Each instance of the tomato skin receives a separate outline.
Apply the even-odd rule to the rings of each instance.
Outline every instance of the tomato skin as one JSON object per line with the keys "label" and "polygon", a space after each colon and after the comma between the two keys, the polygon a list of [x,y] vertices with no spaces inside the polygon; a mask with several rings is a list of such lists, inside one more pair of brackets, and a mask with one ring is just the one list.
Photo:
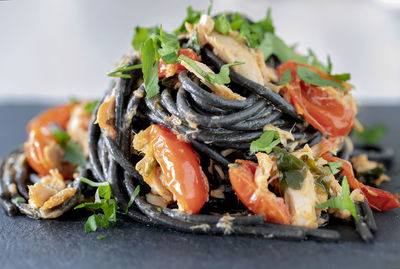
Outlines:
{"label": "tomato skin", "polygon": [[326,73],[313,66],[297,63],[292,61],[288,61],[277,67],[277,69],[280,79],[284,71],[291,70],[291,81],[283,89],[283,96],[288,101],[296,108],[297,113],[303,115],[312,126],[320,131],[325,135],[334,137],[345,136],[350,132],[354,122],[355,113],[354,104],[351,99],[337,96],[331,92],[324,90],[320,87],[309,84],[301,80],[300,79],[297,74],[297,67],[300,66],[308,68],[321,75],[322,78],[332,80],[341,84],[341,82],[331,77]]}
{"label": "tomato skin", "polygon": [[208,181],[201,168],[199,160],[195,152],[188,143],[178,140],[177,136],[172,131],[166,127],[161,125],[152,125],[145,130],[151,138],[154,157],[160,166],[165,179],[167,188],[173,193],[176,200],[181,211],[195,214],[199,212],[208,198],[208,192],[209,188]]}
{"label": "tomato skin", "polygon": [[51,108],[32,119],[27,125],[28,139],[25,143],[24,146],[28,164],[32,167],[32,169],[42,176],[47,175],[51,169],[59,169],[64,178],[71,178],[75,170],[75,166],[65,163],[64,163],[50,162],[46,159],[44,151],[46,147],[51,143],[57,143],[56,139],[53,138],[51,134],[51,124],[54,123],[65,129],[71,116],[72,109],[74,108],[75,104],[68,104]]}
{"label": "tomato skin", "polygon": [[258,188],[255,182],[254,177],[258,165],[257,163],[245,160],[236,160],[237,166],[231,165],[229,169],[229,175],[232,186],[237,196],[242,203],[253,212],[257,214],[264,214],[265,221],[283,224],[290,224],[291,217],[288,206],[284,202],[283,198],[278,197],[267,189],[265,190]]}
{"label": "tomato skin", "polygon": [[339,161],[342,162],[342,173],[347,179],[351,189],[360,189],[364,195],[369,205],[373,208],[378,211],[384,211],[395,208],[400,207],[400,203],[398,199],[397,200],[398,195],[394,195],[389,192],[380,189],[365,185],[357,180],[354,175],[353,169],[351,163],[349,162],[333,156],[327,153],[323,153],[322,157],[329,162],[335,162]]}
{"label": "tomato skin", "polygon": [[[166,64],[162,59],[161,57],[159,61],[158,72],[158,77],[160,78],[169,77],[179,73],[184,70],[186,70],[186,68],[179,63]],[[178,56],[183,55],[184,55],[191,59],[196,61],[200,61],[200,57],[191,49],[185,48],[181,48],[178,52]]]}

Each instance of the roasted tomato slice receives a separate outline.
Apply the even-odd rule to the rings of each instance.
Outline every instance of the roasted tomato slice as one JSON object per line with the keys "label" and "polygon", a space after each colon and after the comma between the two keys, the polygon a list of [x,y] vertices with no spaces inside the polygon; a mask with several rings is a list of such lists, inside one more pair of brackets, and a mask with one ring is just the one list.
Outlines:
{"label": "roasted tomato slice", "polygon": [[322,157],[329,162],[335,162],[339,161],[342,162],[342,173],[348,180],[351,189],[360,189],[364,195],[369,205],[373,208],[379,211],[383,211],[388,210],[394,208],[400,207],[400,203],[398,199],[398,195],[394,195],[389,192],[380,189],[365,185],[357,180],[354,175],[353,169],[351,163],[342,159],[333,156],[328,153],[323,153]]}
{"label": "roasted tomato slice", "polygon": [[189,143],[179,140],[175,134],[171,130],[164,126],[160,125],[152,125],[145,130],[150,137],[153,148],[154,157],[161,168],[165,179],[165,184],[170,192],[172,192],[180,210],[187,213],[198,213],[208,199],[208,192],[209,188],[207,179],[201,168],[199,159]]}
{"label": "roasted tomato slice", "polygon": [[[186,69],[186,68],[179,63],[166,64],[162,59],[160,59],[158,68],[159,72],[158,74],[159,78],[170,77]],[[184,55],[196,61],[200,61],[200,57],[191,49],[184,49],[184,48],[179,50],[178,55],[178,56],[183,55]]]}
{"label": "roasted tomato slice", "polygon": [[254,162],[243,160],[236,160],[235,164],[230,165],[229,172],[229,177],[233,188],[237,196],[242,203],[253,212],[257,214],[264,214],[265,221],[286,224],[290,224],[291,217],[288,206],[284,202],[284,198],[278,197],[267,189],[263,189],[258,187],[254,179],[255,172],[257,168],[258,164]]}
{"label": "roasted tomato slice", "polygon": [[63,157],[63,151],[51,134],[51,124],[54,123],[65,129],[70,118],[72,110],[75,104],[66,105],[50,108],[30,121],[27,127],[28,135],[28,139],[24,145],[25,151],[29,165],[40,175],[47,175],[51,169],[58,169],[64,178],[71,178],[75,170],[75,166],[69,164],[62,161]]}
{"label": "roasted tomato slice", "polygon": [[301,80],[297,74],[297,67],[300,66],[308,68],[321,75],[322,78],[332,80],[341,84],[341,82],[331,77],[326,73],[315,67],[290,61],[279,65],[277,69],[280,79],[284,71],[291,70],[291,81],[282,89],[284,98],[296,108],[297,113],[302,114],[312,126],[320,131],[325,135],[334,137],[345,136],[350,132],[353,125],[356,112],[354,101],[350,94],[341,92],[331,87],[320,87],[309,84]]}

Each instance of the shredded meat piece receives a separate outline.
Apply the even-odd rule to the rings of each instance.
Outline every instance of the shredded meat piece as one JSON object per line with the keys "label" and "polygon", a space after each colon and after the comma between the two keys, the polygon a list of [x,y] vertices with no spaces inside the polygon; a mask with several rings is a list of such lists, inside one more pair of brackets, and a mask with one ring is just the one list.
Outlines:
{"label": "shredded meat piece", "polygon": [[41,209],[46,210],[48,210],[60,205],[72,197],[75,193],[75,189],[73,188],[67,188],[58,192],[54,195],[49,198],[43,205],[41,208]]}
{"label": "shredded meat piece", "polygon": [[70,119],[67,125],[67,132],[70,136],[72,141],[74,141],[78,143],[82,149],[84,156],[87,157],[89,156],[88,129],[89,124],[91,116],[85,108],[86,103],[82,103],[75,106],[72,111]]}
{"label": "shredded meat piece", "polygon": [[96,119],[96,123],[98,123],[101,129],[102,128],[107,134],[107,135],[114,139],[116,138],[116,132],[114,126],[114,122],[115,102],[116,88],[114,88],[111,94],[110,94],[106,97],[104,101],[99,107]]}
{"label": "shredded meat piece", "polygon": [[44,203],[57,193],[57,191],[56,190],[49,187],[40,182],[36,183],[32,186],[28,186],[29,190],[29,196],[30,198],[28,202],[30,206],[34,209],[38,209],[42,207]]}

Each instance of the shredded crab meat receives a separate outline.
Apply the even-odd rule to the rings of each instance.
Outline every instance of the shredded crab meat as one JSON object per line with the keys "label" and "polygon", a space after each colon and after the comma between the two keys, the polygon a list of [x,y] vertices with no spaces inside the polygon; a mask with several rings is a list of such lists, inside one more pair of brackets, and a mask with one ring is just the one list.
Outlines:
{"label": "shredded crab meat", "polygon": [[30,207],[36,210],[40,209],[43,210],[48,210],[60,205],[72,197],[75,193],[75,188],[66,188],[63,176],[59,172],[56,168],[52,170],[50,170],[50,174],[45,176],[41,178],[40,182],[35,183],[34,185],[28,186],[29,190],[29,199],[28,203]]}
{"label": "shredded crab meat", "polygon": [[[240,62],[244,62],[245,64],[232,67],[236,72],[249,79],[262,85],[271,86],[270,81],[277,81],[277,74],[273,68],[266,66],[263,54],[261,51],[246,46],[244,39],[239,40],[238,33],[230,31],[230,35],[224,35],[214,31],[214,20],[208,15],[205,14],[201,16],[199,23],[194,26],[194,29],[197,30],[200,46],[203,46],[207,44],[211,45],[215,54],[227,63]],[[188,27],[188,31],[190,31],[192,27]]]}
{"label": "shredded crab meat", "polygon": [[132,145],[134,149],[143,153],[144,153],[144,157],[136,164],[136,168],[143,178],[146,183],[151,187],[151,191],[154,195],[158,195],[162,200],[162,204],[160,199],[156,200],[151,197],[149,202],[153,201],[155,205],[168,204],[173,201],[173,194],[168,190],[167,186],[164,181],[164,176],[160,167],[154,157],[153,152],[153,148],[149,139],[149,138],[144,131],[143,131],[135,135]]}
{"label": "shredded crab meat", "polygon": [[99,107],[98,112],[96,116],[96,123],[98,123],[100,127],[100,128],[104,130],[108,136],[114,139],[116,138],[116,131],[114,127],[115,107],[115,102],[116,88],[114,88],[111,94],[108,95]]}
{"label": "shredded crab meat", "polygon": [[270,130],[278,132],[279,136],[280,136],[280,140],[283,146],[286,147],[288,143],[288,141],[293,141],[295,140],[292,133],[288,131],[285,131],[271,124],[269,124],[263,127],[263,131]]}
{"label": "shredded crab meat", "polygon": [[85,157],[89,156],[88,129],[91,116],[85,108],[86,103],[82,103],[77,105],[73,108],[69,122],[68,122],[66,131],[70,136],[72,141],[77,142],[80,146]]}

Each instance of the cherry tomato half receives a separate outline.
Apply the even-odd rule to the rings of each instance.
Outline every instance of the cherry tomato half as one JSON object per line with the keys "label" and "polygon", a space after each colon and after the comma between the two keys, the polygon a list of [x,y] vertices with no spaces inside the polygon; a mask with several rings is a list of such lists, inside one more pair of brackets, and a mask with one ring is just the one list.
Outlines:
{"label": "cherry tomato half", "polygon": [[177,137],[171,130],[164,126],[160,125],[152,125],[144,131],[150,136],[153,149],[154,158],[160,166],[165,179],[166,187],[173,193],[174,197],[177,201],[180,210],[187,213],[198,213],[208,199],[208,192],[209,188],[208,181],[201,168],[198,157],[190,144],[180,140]]}
{"label": "cherry tomato half", "polygon": [[388,210],[394,208],[400,207],[400,203],[398,199],[398,195],[394,195],[389,192],[380,189],[365,185],[357,180],[354,175],[353,169],[351,163],[337,157],[333,156],[328,153],[323,153],[322,157],[329,162],[335,162],[339,161],[342,162],[342,173],[347,179],[349,183],[351,189],[360,189],[364,195],[369,205],[373,208],[379,211],[383,211]]}
{"label": "cherry tomato half", "polygon": [[[186,68],[179,63],[166,64],[162,59],[160,59],[158,68],[159,72],[158,74],[159,78],[169,77],[179,73],[184,70],[186,70]],[[185,49],[183,48],[179,50],[178,55],[178,56],[183,55],[184,55],[195,61],[200,61],[200,57],[191,49]]]}
{"label": "cherry tomato half", "polygon": [[280,79],[284,71],[291,70],[291,81],[283,89],[283,97],[296,108],[297,113],[302,114],[312,126],[320,131],[325,135],[334,137],[345,136],[350,132],[354,122],[355,112],[354,103],[352,99],[347,93],[341,94],[335,90],[328,90],[321,87],[315,86],[305,82],[300,79],[297,74],[297,70],[298,66],[306,67],[321,75],[322,78],[332,80],[341,84],[341,82],[331,77],[326,73],[313,66],[297,63],[292,61],[288,61],[277,67],[277,69]]}
{"label": "cherry tomato half", "polygon": [[54,123],[65,129],[70,118],[72,110],[75,104],[68,104],[49,109],[31,120],[27,126],[28,136],[28,140],[25,142],[24,147],[29,165],[40,175],[47,175],[51,169],[58,169],[65,178],[71,178],[75,170],[75,166],[62,162],[62,151],[56,148],[57,140],[51,136],[51,124]]}
{"label": "cherry tomato half", "polygon": [[265,221],[286,224],[290,224],[291,217],[288,206],[284,202],[284,198],[278,197],[267,189],[263,189],[258,187],[254,179],[255,172],[258,165],[257,163],[245,160],[235,160],[236,164],[230,165],[229,172],[229,177],[233,188],[237,196],[242,203],[253,212],[257,214],[264,214]]}

